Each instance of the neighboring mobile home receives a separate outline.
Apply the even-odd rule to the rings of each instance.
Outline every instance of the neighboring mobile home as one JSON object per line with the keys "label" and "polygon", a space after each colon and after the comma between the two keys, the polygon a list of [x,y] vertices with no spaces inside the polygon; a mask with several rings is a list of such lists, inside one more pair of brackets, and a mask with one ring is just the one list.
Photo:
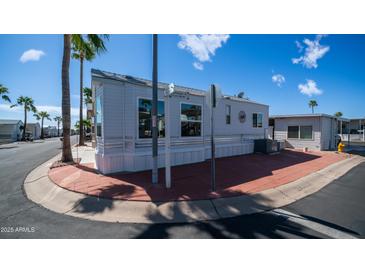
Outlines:
{"label": "neighboring mobile home", "polygon": [[47,127],[43,127],[43,130],[44,138],[48,138],[57,137],[58,135],[58,131],[56,126],[49,126]]}
{"label": "neighboring mobile home", "polygon": [[[280,141],[285,141],[285,147],[299,149],[307,148],[310,150],[332,150],[336,148],[338,137],[338,119],[337,117],[325,114],[303,114],[301,115],[280,115],[270,116],[270,128],[272,139]],[[347,119],[341,118],[343,120]]]}
{"label": "neighboring mobile home", "polygon": [[26,133],[30,133],[32,138],[35,140],[39,139],[40,137],[41,131],[40,124],[38,123],[27,123],[26,129]]}
{"label": "neighboring mobile home", "polygon": [[23,122],[20,120],[14,120],[0,119],[0,143],[8,143],[17,141],[21,139],[21,137]]}
{"label": "neighboring mobile home", "polygon": [[[151,130],[151,114],[152,82],[148,80],[105,72],[92,69],[92,82],[94,106],[94,132],[96,136],[96,166],[103,173],[109,173],[121,171],[136,171],[150,169],[152,165]],[[175,86],[176,94],[170,98],[171,144],[171,156],[172,166],[204,161],[210,157],[210,110],[207,104],[206,91],[180,86]],[[268,127],[268,116],[269,106],[249,100],[225,95],[216,108],[215,120],[216,152],[217,157],[221,157],[252,153],[254,148],[253,140],[265,138]],[[169,86],[164,83],[158,83],[158,101],[159,157],[159,167],[164,167],[164,91]]]}

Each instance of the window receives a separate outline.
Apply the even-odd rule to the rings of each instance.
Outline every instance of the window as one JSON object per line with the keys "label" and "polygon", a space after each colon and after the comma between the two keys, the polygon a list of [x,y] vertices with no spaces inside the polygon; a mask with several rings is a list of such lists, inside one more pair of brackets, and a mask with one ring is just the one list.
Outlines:
{"label": "window", "polygon": [[97,96],[96,99],[96,132],[98,137],[101,137],[102,135],[102,109],[101,96]]}
{"label": "window", "polygon": [[201,114],[202,116],[201,106],[197,105],[181,103],[181,113],[180,117],[181,123],[181,137],[197,136],[201,136]]}
{"label": "window", "polygon": [[[138,124],[139,128],[139,138],[152,138],[152,100],[148,99],[139,98],[138,101],[138,112],[139,120]],[[162,101],[158,101],[157,112],[158,112],[157,117],[158,136],[160,137],[160,138],[165,136],[164,110],[164,102]]]}
{"label": "window", "polygon": [[253,123],[253,127],[256,128],[261,128],[263,123],[263,114],[261,113],[253,113],[252,119]]}
{"label": "window", "polygon": [[230,105],[226,105],[226,124],[231,124],[231,107]]}
{"label": "window", "polygon": [[313,137],[313,133],[312,126],[288,126],[288,139],[302,139],[306,140],[314,138]]}
{"label": "window", "polygon": [[312,139],[312,126],[300,126],[300,139]]}
{"label": "window", "polygon": [[299,126],[288,126],[288,139],[298,139],[299,137]]}

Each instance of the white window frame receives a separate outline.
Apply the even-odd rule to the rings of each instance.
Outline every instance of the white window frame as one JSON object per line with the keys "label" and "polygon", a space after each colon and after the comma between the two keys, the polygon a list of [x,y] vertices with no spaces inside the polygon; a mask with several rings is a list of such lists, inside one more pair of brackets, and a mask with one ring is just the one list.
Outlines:
{"label": "white window frame", "polygon": [[[264,125],[264,116],[262,112],[252,112],[251,118],[251,122],[252,128],[263,128],[264,127],[263,123]],[[253,121],[253,115],[255,114],[259,115],[259,113],[262,117],[262,125],[260,127],[258,126],[254,126]]]}
{"label": "white window frame", "polygon": [[[180,138],[201,138],[204,136],[203,131],[203,119],[204,121],[203,112],[203,105],[198,103],[189,102],[185,101],[180,101],[179,119],[179,124]],[[187,120],[183,122],[193,122],[200,123],[201,125],[200,135],[198,136],[182,136],[182,134],[181,125],[183,121],[181,119],[182,104],[186,104],[190,105],[199,106],[201,107],[201,119],[199,120]]]}
{"label": "white window frame", "polygon": [[[288,140],[292,140],[309,141],[313,141],[314,139],[314,134],[313,125],[287,125],[287,138]],[[310,127],[308,126],[312,127],[312,134],[311,138],[300,138],[301,127]],[[289,138],[288,136],[289,130],[288,132],[288,127],[298,127],[298,138]]]}
{"label": "white window frame", "polygon": [[[150,138],[140,138],[139,135],[139,99],[151,100],[152,102],[152,97],[144,96],[137,96],[136,107],[136,136],[137,141],[148,141],[152,139],[152,137]],[[159,99],[157,100],[164,103],[164,118],[165,116],[165,102],[163,99]],[[159,137],[157,138],[163,140],[166,138],[164,137]],[[151,114],[152,116],[152,113]],[[165,133],[166,135],[166,132]]]}

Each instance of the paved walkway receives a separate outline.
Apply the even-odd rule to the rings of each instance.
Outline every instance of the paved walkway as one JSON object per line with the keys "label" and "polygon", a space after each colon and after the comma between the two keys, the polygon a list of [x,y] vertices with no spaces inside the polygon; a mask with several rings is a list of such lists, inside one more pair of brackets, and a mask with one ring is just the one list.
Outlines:
{"label": "paved walkway", "polygon": [[151,172],[147,171],[125,174],[102,175],[95,170],[93,163],[87,163],[91,159],[92,148],[80,148],[80,153],[82,160],[80,165],[53,168],[49,172],[50,179],[61,187],[73,191],[102,198],[136,201],[148,201],[157,202],[202,200],[216,198],[231,197],[256,193],[292,182],[322,169],[345,158],[347,154],[339,154],[332,152],[310,152],[306,153],[293,150],[286,150],[276,155],[270,155],[256,154],[216,159],[216,173],[217,191],[213,193],[210,190],[210,163],[208,162],[172,167],[172,189],[166,189],[164,185],[164,169],[159,170],[160,183],[156,185],[151,185]]}
{"label": "paved walkway", "polygon": [[219,219],[267,211],[290,204],[321,189],[359,164],[365,161],[365,157],[355,156],[335,163],[325,168],[287,184],[272,188],[252,194],[232,197],[204,200],[157,202],[148,202],[105,199],[75,192],[64,189],[51,182],[47,174],[52,163],[57,160],[60,156],[51,159],[34,170],[26,177],[24,184],[24,191],[30,200],[52,211],[70,216],[97,221],[128,223],[180,223]]}

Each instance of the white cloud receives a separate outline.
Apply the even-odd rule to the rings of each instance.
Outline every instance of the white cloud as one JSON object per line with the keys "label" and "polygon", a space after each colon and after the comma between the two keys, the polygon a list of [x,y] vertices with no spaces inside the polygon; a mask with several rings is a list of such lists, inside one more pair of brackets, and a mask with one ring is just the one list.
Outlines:
{"label": "white cloud", "polygon": [[[304,55],[301,56],[297,58],[292,58],[293,65],[294,64],[299,64],[301,63],[304,67],[309,68],[317,68],[318,66],[317,61],[321,58],[330,50],[330,46],[324,46],[320,44],[320,40],[326,35],[317,35],[315,39],[315,40],[304,39],[303,42],[306,45]],[[298,48],[299,52],[301,52],[304,48],[302,44],[297,41],[296,40],[296,44]]]}
{"label": "white cloud", "polygon": [[[62,111],[61,107],[57,106],[47,105],[38,105],[36,107],[38,111],[44,111],[48,112],[51,116],[61,115]],[[23,113],[24,110],[23,109],[21,106],[17,106],[12,108],[11,109],[9,104],[0,104],[0,109],[1,111],[10,112],[16,112]],[[72,107],[71,110],[71,116],[74,117],[78,117],[79,115],[79,108],[75,107]],[[86,115],[86,110],[84,106],[83,111],[84,111],[84,115]]]}
{"label": "white cloud", "polygon": [[324,92],[322,90],[318,88],[316,82],[313,80],[311,80],[307,79],[305,84],[299,84],[298,87],[299,90],[302,94],[307,95],[310,97],[313,95],[320,95]]}
{"label": "white cloud", "polygon": [[[36,106],[38,111],[45,111],[51,114],[51,116],[54,115],[61,115],[62,111],[61,107],[57,106],[54,106],[45,105],[41,106]],[[75,107],[71,107],[71,116],[76,117],[80,116],[79,115],[79,108]],[[83,110],[83,114],[86,115],[86,110],[84,106]]]}
{"label": "white cloud", "polygon": [[203,70],[204,68],[203,64],[199,62],[194,62],[193,65],[197,70]]}
{"label": "white cloud", "polygon": [[200,62],[194,62],[193,65],[196,69],[201,70],[203,69],[203,62],[212,62],[211,57],[215,55],[215,51],[223,45],[229,39],[229,35],[223,34],[204,34],[202,35],[191,34],[187,35],[180,35],[181,40],[179,41],[178,46],[181,49],[187,50],[193,54],[193,56]]}
{"label": "white cloud", "polygon": [[45,55],[45,53],[41,50],[31,49],[26,51],[25,51],[20,58],[20,62],[25,63],[29,61],[39,61],[41,57]]}
{"label": "white cloud", "polygon": [[[0,117],[4,119],[17,119],[23,121],[24,117],[24,111],[22,107],[17,106],[13,108],[10,108],[10,104],[0,104]],[[58,124],[52,119],[56,116],[61,116],[61,107],[57,106],[47,105],[39,105],[35,107],[37,107],[38,111],[45,111],[49,112],[51,117],[52,121],[46,120],[44,122],[44,126],[53,125],[51,126],[55,126]],[[79,120],[79,107],[71,107],[71,127],[73,127],[75,123]],[[28,114],[28,122],[32,123],[34,122],[38,122],[30,111]],[[84,117],[86,117],[86,110],[84,106]]]}
{"label": "white cloud", "polygon": [[300,42],[299,41],[295,41],[295,43],[298,49],[298,52],[301,53],[302,52],[304,48]]}
{"label": "white cloud", "polygon": [[280,74],[276,74],[272,76],[272,82],[276,84],[279,88],[280,87],[285,83],[285,77],[282,75]]}

